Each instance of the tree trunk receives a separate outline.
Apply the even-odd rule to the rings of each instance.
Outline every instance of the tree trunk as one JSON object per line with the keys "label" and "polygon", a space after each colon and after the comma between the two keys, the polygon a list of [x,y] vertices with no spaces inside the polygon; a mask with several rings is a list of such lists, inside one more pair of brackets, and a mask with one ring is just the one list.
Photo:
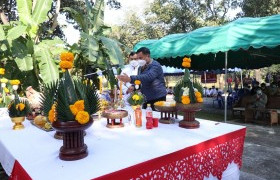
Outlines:
{"label": "tree trunk", "polygon": [[56,12],[53,18],[53,23],[51,28],[51,32],[53,32],[55,30],[58,25],[58,21],[57,20],[59,13],[61,4],[61,0],[57,0],[56,8]]}

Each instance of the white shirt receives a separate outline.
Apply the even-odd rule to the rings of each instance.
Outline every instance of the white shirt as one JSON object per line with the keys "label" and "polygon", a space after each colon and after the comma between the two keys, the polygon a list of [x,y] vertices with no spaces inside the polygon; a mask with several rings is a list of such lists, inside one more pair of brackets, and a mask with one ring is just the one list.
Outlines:
{"label": "white shirt", "polygon": [[[138,70],[139,66],[135,67],[135,68],[128,64],[129,65],[125,65],[125,66],[122,70],[121,75],[125,74],[124,73],[128,75],[129,76],[136,75],[138,74]],[[123,89],[124,100],[126,101],[130,94],[126,94],[126,93],[128,89],[131,85],[131,83],[127,82],[128,83],[124,83],[122,90]]]}

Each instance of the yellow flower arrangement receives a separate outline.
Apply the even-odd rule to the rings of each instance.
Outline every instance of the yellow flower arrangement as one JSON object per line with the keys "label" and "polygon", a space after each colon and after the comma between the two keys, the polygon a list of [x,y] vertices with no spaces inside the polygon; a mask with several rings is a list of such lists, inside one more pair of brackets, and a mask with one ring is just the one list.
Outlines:
{"label": "yellow flower arrangement", "polygon": [[0,75],[4,75],[5,73],[5,69],[4,68],[0,68]]}
{"label": "yellow flower arrangement", "polygon": [[5,78],[1,78],[0,82],[3,83],[7,83],[8,81],[9,80]]}
{"label": "yellow flower arrangement", "polygon": [[189,96],[182,96],[181,99],[183,104],[190,104],[190,100]]}
{"label": "yellow flower arrangement", "polygon": [[12,80],[10,81],[11,85],[19,85],[20,83],[20,81],[18,80]]}
{"label": "yellow flower arrangement", "polygon": [[79,111],[84,111],[84,100],[79,100],[75,102],[74,105],[78,110]]}
{"label": "yellow flower arrangement", "polygon": [[79,111],[76,116],[75,119],[81,124],[86,124],[89,120],[89,113],[85,111]]}
{"label": "yellow flower arrangement", "polygon": [[16,105],[16,109],[20,111],[23,111],[25,107],[25,104],[21,103],[20,103]]}
{"label": "yellow flower arrangement", "polygon": [[132,96],[132,98],[134,101],[138,101],[140,98],[140,96],[136,94]]}
{"label": "yellow flower arrangement", "polygon": [[134,83],[136,85],[140,85],[141,83],[141,81],[139,80],[135,80]]}
{"label": "yellow flower arrangement", "polygon": [[61,53],[60,58],[61,61],[67,61],[73,63],[74,59],[74,54],[70,52],[63,52],[65,53]]}

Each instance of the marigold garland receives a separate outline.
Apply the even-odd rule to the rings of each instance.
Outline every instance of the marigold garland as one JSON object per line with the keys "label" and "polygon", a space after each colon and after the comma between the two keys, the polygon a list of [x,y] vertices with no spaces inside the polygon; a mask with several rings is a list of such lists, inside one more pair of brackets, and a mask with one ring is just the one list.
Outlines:
{"label": "marigold garland", "polygon": [[25,104],[21,103],[20,103],[16,105],[16,109],[20,111],[23,111],[25,107]]}
{"label": "marigold garland", "polygon": [[73,63],[74,59],[74,54],[70,52],[63,52],[65,53],[61,53],[60,57],[61,61],[67,61]]}
{"label": "marigold garland", "polygon": [[4,68],[0,68],[0,75],[4,75],[5,73],[5,69]]}
{"label": "marigold garland", "polygon": [[139,80],[135,80],[134,83],[136,85],[140,85],[141,83],[141,81]]}
{"label": "marigold garland", "polygon": [[85,123],[89,122],[89,113],[85,111],[79,111],[76,116],[75,119],[81,124],[87,124]]}
{"label": "marigold garland", "polygon": [[19,85],[20,83],[20,81],[18,80],[12,80],[10,81],[11,85]]}

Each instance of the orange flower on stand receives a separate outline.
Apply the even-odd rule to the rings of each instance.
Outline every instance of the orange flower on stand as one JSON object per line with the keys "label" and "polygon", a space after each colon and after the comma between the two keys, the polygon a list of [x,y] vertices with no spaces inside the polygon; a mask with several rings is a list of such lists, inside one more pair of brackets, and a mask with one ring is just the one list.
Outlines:
{"label": "orange flower on stand", "polygon": [[182,96],[181,99],[183,100],[181,100],[183,104],[190,104],[190,100],[189,96]]}
{"label": "orange flower on stand", "polygon": [[85,111],[79,111],[75,118],[80,124],[86,124],[89,120],[89,113]]}

